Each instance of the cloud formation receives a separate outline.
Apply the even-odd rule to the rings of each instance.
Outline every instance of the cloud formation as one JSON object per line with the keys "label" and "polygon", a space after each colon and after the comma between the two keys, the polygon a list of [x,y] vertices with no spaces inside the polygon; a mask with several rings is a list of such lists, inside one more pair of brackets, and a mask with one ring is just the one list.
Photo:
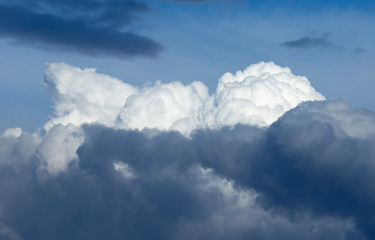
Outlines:
{"label": "cloud formation", "polygon": [[303,37],[296,40],[288,41],[282,43],[283,46],[289,48],[299,48],[303,49],[316,48],[329,48],[336,47],[338,46],[328,40],[324,37],[323,38],[315,37],[317,38],[306,36]]}
{"label": "cloud formation", "polygon": [[46,64],[46,70],[43,85],[47,92],[51,95],[54,112],[53,116],[45,126],[46,130],[59,123],[66,125],[70,123],[78,126],[84,123],[98,122],[112,127],[118,113],[124,105],[127,98],[132,95],[138,93],[138,89],[112,77],[97,73],[95,69],[81,69],[62,63]]}
{"label": "cloud formation", "polygon": [[[267,63],[263,62],[249,66],[243,71],[237,71],[235,75],[228,73],[224,74],[219,80],[216,91],[213,95],[209,95],[207,86],[200,82],[194,82],[186,86],[178,82],[165,83],[157,82],[153,86],[149,86],[139,89],[112,77],[97,73],[95,69],[81,69],[62,63],[47,64],[43,86],[51,95],[54,111],[49,120],[42,129],[47,132],[38,148],[39,157],[42,163],[41,167],[51,173],[55,173],[65,170],[72,161],[77,158],[75,152],[85,139],[79,126],[89,123],[98,123],[112,128],[133,130],[156,129],[163,131],[178,131],[186,136],[198,129],[216,129],[226,126],[233,126],[239,123],[254,125],[261,127],[268,126],[285,112],[303,101],[314,100],[324,100],[323,96],[312,87],[306,77],[292,75],[290,68],[283,68],[271,62]],[[22,134],[14,130],[7,130],[5,134]]]}
{"label": "cloud formation", "polygon": [[106,1],[94,0],[64,1],[54,1],[40,0],[31,2],[24,0],[18,0],[10,2],[1,0],[0,3],[0,37],[10,38],[18,42],[42,48],[73,51],[89,55],[98,55],[123,57],[143,56],[152,57],[157,56],[161,49],[161,45],[147,37],[135,33],[129,30],[129,26],[136,20],[138,14],[149,10],[148,6],[138,1],[128,0],[123,1],[117,0]]}
{"label": "cloud formation", "polygon": [[357,54],[361,54],[367,51],[365,50],[360,47],[351,47],[345,46],[335,43],[327,38],[333,33],[327,32],[327,33],[319,34],[314,33],[315,37],[309,36],[305,36],[295,40],[283,42],[281,45],[284,47],[292,49],[292,48],[303,49],[311,49],[315,48],[322,49],[332,49],[345,50],[353,52]]}
{"label": "cloud formation", "polygon": [[139,89],[105,75],[96,73],[95,69],[78,69],[63,63],[48,64],[44,85],[53,98],[54,113],[42,131],[29,134],[18,128],[8,129],[0,136],[0,236],[7,239],[203,239],[375,239],[375,210],[373,206],[375,193],[371,186],[375,181],[375,112],[353,108],[344,100],[327,100],[313,89],[306,78],[293,75],[289,69],[262,61],[234,74],[225,74],[220,78],[215,94],[209,95],[204,83],[194,82],[186,86],[177,82],[156,84]]}
{"label": "cloud formation", "polygon": [[61,63],[56,63],[47,65],[44,85],[52,97],[54,104],[54,114],[45,126],[46,130],[58,123],[65,125],[69,123],[76,125],[95,122],[124,129],[133,129],[156,128],[160,130],[175,130],[188,134],[198,128],[214,128],[241,123],[267,127],[285,112],[303,101],[314,100],[324,100],[323,96],[312,87],[306,77],[293,75],[289,69],[278,66],[271,62],[267,63],[262,62],[251,65],[243,71],[237,71],[235,75],[228,73],[224,74],[219,80],[216,91],[213,95],[209,95],[207,86],[200,82],[194,82],[186,86],[178,82],[166,83],[156,82],[155,85],[138,89],[111,77],[96,73],[94,69],[80,69]]}
{"label": "cloud formation", "polygon": [[[122,130],[116,130],[99,125],[87,125],[84,129],[86,140],[77,151],[78,155],[76,162],[71,164],[67,170],[58,174],[41,175],[34,167],[39,164],[38,156],[34,154],[18,160],[17,164],[1,162],[0,201],[2,207],[1,220],[25,239],[50,238],[56,239],[77,238],[86,239],[121,238],[144,239],[200,239],[205,238],[230,239],[245,239],[249,238],[270,239],[277,237],[283,239],[346,239],[346,235],[361,236],[356,232],[352,221],[331,217],[318,217],[302,212],[298,222],[283,215],[274,214],[256,204],[258,193],[249,188],[243,188],[230,178],[224,178],[217,174],[215,168],[202,167],[218,156],[218,163],[223,159],[236,163],[235,156],[247,145],[256,144],[262,137],[264,130],[253,127],[243,126],[212,131],[201,131],[189,139],[176,132],[161,133],[151,137],[143,132]],[[2,142],[14,142],[6,148],[11,152],[20,147],[21,141],[30,141],[28,145],[35,144],[30,136],[23,133],[16,144],[14,137],[2,138]],[[248,161],[245,155],[241,162]],[[126,170],[115,166],[123,165]]]}
{"label": "cloud formation", "polygon": [[220,175],[234,180],[239,185],[256,190],[259,194],[257,202],[267,209],[271,209],[276,212],[294,218],[303,213],[309,213],[315,216],[330,216],[345,219],[352,219],[356,227],[369,239],[375,239],[374,220],[375,212],[373,206],[374,192],[369,183],[374,182],[374,160],[375,154],[374,150],[375,138],[373,127],[375,114],[367,110],[354,109],[342,100],[321,102],[307,102],[288,112],[276,122],[270,126],[262,138],[256,144],[250,144],[236,152],[236,157],[229,160],[219,155],[205,158],[210,160],[207,166],[216,170]]}

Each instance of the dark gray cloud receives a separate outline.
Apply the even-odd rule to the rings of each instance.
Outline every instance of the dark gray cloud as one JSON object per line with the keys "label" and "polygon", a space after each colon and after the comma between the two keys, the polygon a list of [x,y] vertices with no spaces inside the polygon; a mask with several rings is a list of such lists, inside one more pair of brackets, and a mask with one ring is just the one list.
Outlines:
{"label": "dark gray cloud", "polygon": [[336,45],[327,39],[325,38],[321,38],[317,37],[315,38],[307,36],[306,36],[299,39],[290,41],[285,41],[287,42],[282,43],[283,46],[289,48],[300,48],[304,49],[311,48],[328,48],[337,47]]}
{"label": "dark gray cloud", "polygon": [[90,55],[104,55],[121,57],[144,56],[152,57],[157,55],[161,49],[161,45],[149,38],[130,31],[133,22],[139,18],[137,14],[150,10],[148,6],[143,3],[138,1],[126,0],[122,1],[118,0],[107,1],[93,0],[69,1],[52,1],[43,0],[33,1],[20,0],[16,1],[0,1],[0,36],[13,39],[21,43],[49,49],[54,49],[74,51]]}
{"label": "dark gray cloud", "polygon": [[233,128],[196,131],[190,139],[176,132],[134,131],[116,130],[99,125],[88,125],[84,126],[85,141],[77,151],[78,159],[72,162],[66,171],[55,174],[45,174],[40,167],[41,162],[35,149],[38,141],[28,134],[23,134],[19,137],[6,136],[0,138],[0,230],[28,239],[250,239],[374,239],[375,193],[372,187],[375,180],[374,160],[375,156],[375,113],[351,108],[342,100],[305,103],[288,112],[269,128],[259,128],[239,125]]}
{"label": "dark gray cloud", "polygon": [[207,157],[202,159],[216,159],[213,161],[209,161],[208,165],[224,176],[233,179],[239,184],[246,187],[255,189],[259,194],[257,202],[267,209],[273,210],[279,214],[284,214],[292,218],[298,217],[301,213],[308,213],[318,216],[331,216],[343,219],[352,219],[359,230],[369,239],[375,239],[375,209],[373,203],[375,199],[375,191],[371,186],[375,179],[375,153],[374,148],[375,144],[374,127],[375,113],[364,110],[354,110],[341,100],[326,102],[316,102],[304,103],[287,113],[266,131],[263,138],[256,142],[243,147],[240,151],[236,151],[236,157],[229,160],[218,155]]}

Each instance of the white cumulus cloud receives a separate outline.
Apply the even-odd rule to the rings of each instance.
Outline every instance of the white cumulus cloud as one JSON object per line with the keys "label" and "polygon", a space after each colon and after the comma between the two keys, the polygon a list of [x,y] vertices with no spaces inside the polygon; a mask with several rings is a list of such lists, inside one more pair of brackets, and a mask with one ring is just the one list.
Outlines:
{"label": "white cumulus cloud", "polygon": [[22,129],[17,127],[18,128],[10,128],[6,129],[2,135],[4,137],[12,137],[17,138],[21,136],[22,134]]}
{"label": "white cumulus cloud", "polygon": [[97,73],[95,69],[81,69],[62,63],[46,64],[46,69],[45,78],[43,84],[47,91],[51,94],[54,112],[49,122],[44,126],[47,130],[56,124],[60,123],[66,125],[70,123],[75,125],[79,125],[86,123],[97,122],[109,126],[113,124],[119,111],[124,105],[127,98],[132,95],[138,92],[136,88],[117,79],[109,76]]}
{"label": "white cumulus cloud", "polygon": [[[293,75],[289,68],[283,68],[271,62],[262,62],[248,66],[244,71],[238,71],[234,74],[226,73],[219,79],[216,91],[211,96],[207,87],[201,82],[193,82],[187,86],[179,82],[163,83],[157,81],[153,86],[145,86],[140,89],[115,78],[96,72],[96,69],[82,69],[63,63],[55,63],[47,64],[43,85],[51,95],[53,111],[49,121],[44,125],[45,134],[41,136],[36,135],[34,140],[37,144],[36,155],[41,161],[41,169],[53,174],[66,169],[73,159],[77,159],[76,150],[83,142],[85,138],[80,127],[83,124],[97,123],[118,129],[139,130],[146,128],[167,131],[174,130],[186,135],[198,129],[217,129],[224,126],[233,126],[239,123],[263,127],[271,124],[287,111],[296,106],[301,102],[311,100],[324,100],[323,96],[312,87],[306,77]],[[23,133],[20,128],[7,129],[3,134],[4,137],[18,137]]]}
{"label": "white cumulus cloud", "polygon": [[325,100],[324,96],[315,90],[310,84],[307,78],[303,76],[296,76],[292,74],[290,69],[281,67],[272,62],[266,63],[261,61],[260,63],[251,65],[243,71],[237,71],[235,75],[228,73],[224,74],[219,80],[218,86],[214,98],[213,110],[214,116],[210,118],[209,125],[219,126],[232,125],[239,123],[261,126],[266,126],[271,124],[284,113],[304,101],[319,100]]}
{"label": "white cumulus cloud", "polygon": [[152,86],[147,86],[140,90],[117,79],[97,73],[95,69],[79,69],[63,63],[48,64],[45,78],[44,85],[51,94],[53,100],[54,114],[44,127],[49,130],[54,124],[60,123],[65,125],[71,123],[78,126],[84,123],[95,122],[124,129],[134,129],[155,128],[161,130],[176,130],[189,135],[194,129],[207,128],[217,128],[228,125],[232,126],[238,123],[260,126],[268,126],[288,110],[296,106],[301,102],[312,100],[324,100],[323,96],[312,87],[306,77],[293,75],[289,68],[283,68],[271,62],[262,62],[251,65],[243,71],[239,71],[234,75],[230,73],[224,74],[219,80],[216,92],[210,96],[206,86],[200,82],[194,82],[186,86],[179,82],[164,83],[158,82]]}

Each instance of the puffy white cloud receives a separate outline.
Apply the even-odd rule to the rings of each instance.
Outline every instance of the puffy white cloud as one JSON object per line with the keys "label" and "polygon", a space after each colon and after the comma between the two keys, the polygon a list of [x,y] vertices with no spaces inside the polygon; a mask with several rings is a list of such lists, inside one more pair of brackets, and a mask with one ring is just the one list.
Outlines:
{"label": "puffy white cloud", "polygon": [[224,126],[232,126],[239,123],[261,126],[268,126],[288,110],[296,106],[301,102],[312,100],[324,100],[325,98],[312,87],[306,77],[296,76],[292,74],[289,68],[283,68],[271,62],[267,63],[263,62],[251,65],[243,71],[239,71],[234,75],[230,73],[224,74],[219,80],[217,90],[212,96],[208,95],[206,87],[201,83],[195,82],[188,86],[184,86],[177,82],[166,84],[158,83],[154,86],[146,89],[128,99],[119,116],[120,125],[126,129],[157,128],[163,130],[177,130],[184,133],[189,133],[198,128],[216,128]]}
{"label": "puffy white cloud", "polygon": [[[95,69],[81,69],[62,63],[47,64],[43,85],[51,95],[54,111],[49,120],[44,126],[45,132],[44,136],[35,135],[35,141],[38,142],[37,155],[43,164],[42,168],[53,174],[66,169],[70,162],[78,157],[75,153],[78,147],[84,140],[80,127],[84,123],[98,123],[119,129],[139,129],[149,128],[165,131],[176,130],[187,135],[196,129],[217,128],[225,126],[232,126],[239,123],[260,126],[266,126],[277,120],[283,113],[292,108],[302,101],[325,99],[320,93],[316,92],[305,77],[293,75],[289,68],[283,68],[272,63],[261,62],[250,66],[243,71],[239,71],[234,75],[230,73],[224,74],[219,80],[216,92],[210,95],[207,87],[202,82],[194,82],[188,85],[184,85],[180,82],[162,83],[158,81],[152,86],[145,86],[140,90],[115,78],[97,73]],[[21,129],[15,128],[4,131],[3,136],[19,137],[22,133]]]}
{"label": "puffy white cloud", "polygon": [[261,61],[260,63],[251,65],[243,71],[237,71],[235,75],[228,73],[224,74],[219,80],[218,86],[215,94],[213,107],[214,111],[214,117],[208,118],[212,121],[207,125],[220,126],[233,125],[240,123],[261,126],[268,126],[284,113],[290,109],[295,107],[300,103],[304,101],[319,100],[324,100],[325,98],[311,86],[306,77],[293,75],[289,68],[284,68],[274,64],[273,62],[266,63]]}
{"label": "puffy white cloud", "polygon": [[209,97],[207,86],[200,82],[194,82],[189,85],[185,86],[179,82],[175,82],[164,84],[157,82],[154,86],[145,88],[139,93],[128,98],[124,107],[119,114],[118,123],[121,128],[128,129],[133,129],[154,128],[161,130],[177,130],[181,132],[190,132],[202,125],[202,118],[201,114],[203,106]]}
{"label": "puffy white cloud", "polygon": [[124,105],[127,98],[132,95],[138,92],[136,88],[117,79],[109,76],[97,73],[95,69],[81,69],[62,63],[47,64],[45,76],[43,84],[47,91],[51,94],[54,112],[49,122],[44,126],[48,130],[55,124],[62,124],[66,125],[70,123],[78,126],[85,123],[97,122],[109,126],[113,125],[118,113]]}
{"label": "puffy white cloud", "polygon": [[[95,122],[109,126],[114,126],[126,129],[132,129],[155,128],[161,130],[176,130],[187,133],[199,128],[214,128],[241,123],[262,126],[268,126],[288,110],[294,107],[300,102],[312,100],[325,100],[323,96],[312,87],[306,77],[293,75],[289,68],[280,67],[272,62],[249,65],[244,71],[237,71],[235,75],[226,72],[219,80],[216,92],[210,96],[207,88],[202,82],[194,82],[186,86],[178,82],[167,83],[163,84],[159,81],[153,86],[146,86],[140,90],[115,78],[102,74],[97,73],[95,68],[81,69],[62,63],[56,63],[46,64],[46,70],[43,85],[50,94],[52,99],[54,112],[44,127],[48,130],[57,124],[73,124],[78,126],[82,124]],[[5,135],[19,135],[21,130],[18,128],[6,130]]]}
{"label": "puffy white cloud", "polygon": [[198,128],[216,128],[224,126],[232,126],[239,123],[261,126],[266,126],[277,120],[283,113],[292,108],[302,101],[317,100],[324,100],[323,96],[312,87],[306,77],[296,76],[292,74],[289,68],[283,68],[271,62],[267,63],[262,62],[250,66],[243,71],[239,71],[234,75],[230,73],[224,74],[219,80],[217,90],[212,96],[208,96],[208,90],[203,83],[197,82],[184,86],[178,82],[163,84],[159,82],[154,86],[146,88],[142,91],[128,98],[124,107],[119,115],[119,124],[122,128],[129,129],[157,128],[163,130],[176,130],[188,134]]}
{"label": "puffy white cloud", "polygon": [[239,71],[234,75],[230,73],[224,74],[219,80],[216,92],[210,96],[207,88],[202,82],[194,82],[186,86],[179,82],[165,83],[158,82],[153,86],[147,86],[139,91],[136,88],[111,77],[96,73],[95,69],[80,69],[61,63],[55,63],[47,65],[46,75],[44,85],[51,94],[54,102],[54,115],[46,125],[46,130],[58,123],[66,124],[71,123],[77,125],[94,122],[125,129],[134,129],[155,128],[161,130],[175,130],[188,134],[198,128],[215,128],[240,123],[261,126],[268,126],[285,112],[303,101],[316,100],[324,100],[323,96],[312,87],[306,77],[296,76],[292,74],[289,68],[283,68],[271,62],[267,63],[263,62],[251,65],[243,71]]}
{"label": "puffy white cloud", "polygon": [[5,130],[2,135],[4,137],[13,137],[17,138],[21,136],[22,134],[22,129],[20,128],[9,128]]}

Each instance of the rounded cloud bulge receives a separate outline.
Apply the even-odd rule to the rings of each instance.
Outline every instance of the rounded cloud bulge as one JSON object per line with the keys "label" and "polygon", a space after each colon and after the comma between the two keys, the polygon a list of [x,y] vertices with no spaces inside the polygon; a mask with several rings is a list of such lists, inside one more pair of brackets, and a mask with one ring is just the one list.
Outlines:
{"label": "rounded cloud bulge", "polygon": [[185,134],[189,134],[196,129],[206,128],[213,129],[225,126],[232,126],[239,123],[263,127],[269,125],[284,113],[304,101],[319,100],[325,100],[324,96],[315,90],[310,84],[306,77],[293,75],[289,68],[283,68],[271,62],[262,62],[248,66],[244,71],[237,71],[234,75],[226,72],[219,80],[215,94],[210,95],[207,87],[202,82],[193,82],[187,86],[179,82],[163,83],[159,81],[152,86],[146,86],[140,89],[109,76],[97,73],[95,69],[81,69],[62,63],[47,64],[44,86],[52,96],[54,112],[49,121],[45,126],[46,130],[59,123],[66,125],[70,123],[76,125],[94,122],[122,129],[136,129],[153,128],[165,131],[175,130]]}
{"label": "rounded cloud bulge", "polygon": [[[113,77],[99,73],[93,68],[82,69],[63,63],[47,63],[43,85],[47,92],[51,95],[53,112],[48,122],[43,125],[44,134],[36,133],[32,135],[37,146],[35,152],[36,156],[40,161],[39,168],[53,174],[66,170],[71,163],[78,159],[76,151],[80,145],[84,142],[86,137],[81,127],[84,124],[99,124],[115,129],[132,130],[155,129],[159,131],[177,131],[186,136],[199,129],[219,129],[226,126],[232,127],[237,124],[252,125],[258,127],[265,127],[270,125],[287,111],[304,101],[315,100],[325,100],[323,96],[312,87],[306,77],[293,75],[290,69],[278,66],[272,62],[249,65],[244,71],[238,71],[234,74],[226,73],[219,79],[216,91],[210,95],[207,87],[204,83],[196,81],[184,86],[181,82],[162,83],[158,81],[153,85],[148,85],[141,88],[133,86]],[[3,134],[4,137],[19,137],[22,133],[21,128],[7,129]]]}
{"label": "rounded cloud bulge", "polygon": [[314,89],[306,77],[293,75],[290,69],[278,66],[272,62],[261,62],[249,66],[243,71],[237,71],[235,75],[228,73],[224,74],[219,80],[217,90],[213,97],[214,98],[212,106],[214,110],[214,115],[207,118],[210,119],[209,126],[219,127],[229,125],[234,125],[238,123],[260,126],[267,126],[271,124],[287,111],[304,101],[325,100],[324,96]]}
{"label": "rounded cloud bulge", "polygon": [[95,68],[80,69],[64,63],[52,63],[46,65],[45,75],[43,85],[46,90],[51,96],[52,100],[53,114],[50,118],[50,121],[46,123],[44,127],[48,130],[53,126],[60,123],[64,125],[70,124],[79,125],[86,123],[97,122],[108,126],[112,126],[118,112],[124,104],[126,99],[130,96],[137,93],[138,89],[115,78],[105,75],[97,73]]}

